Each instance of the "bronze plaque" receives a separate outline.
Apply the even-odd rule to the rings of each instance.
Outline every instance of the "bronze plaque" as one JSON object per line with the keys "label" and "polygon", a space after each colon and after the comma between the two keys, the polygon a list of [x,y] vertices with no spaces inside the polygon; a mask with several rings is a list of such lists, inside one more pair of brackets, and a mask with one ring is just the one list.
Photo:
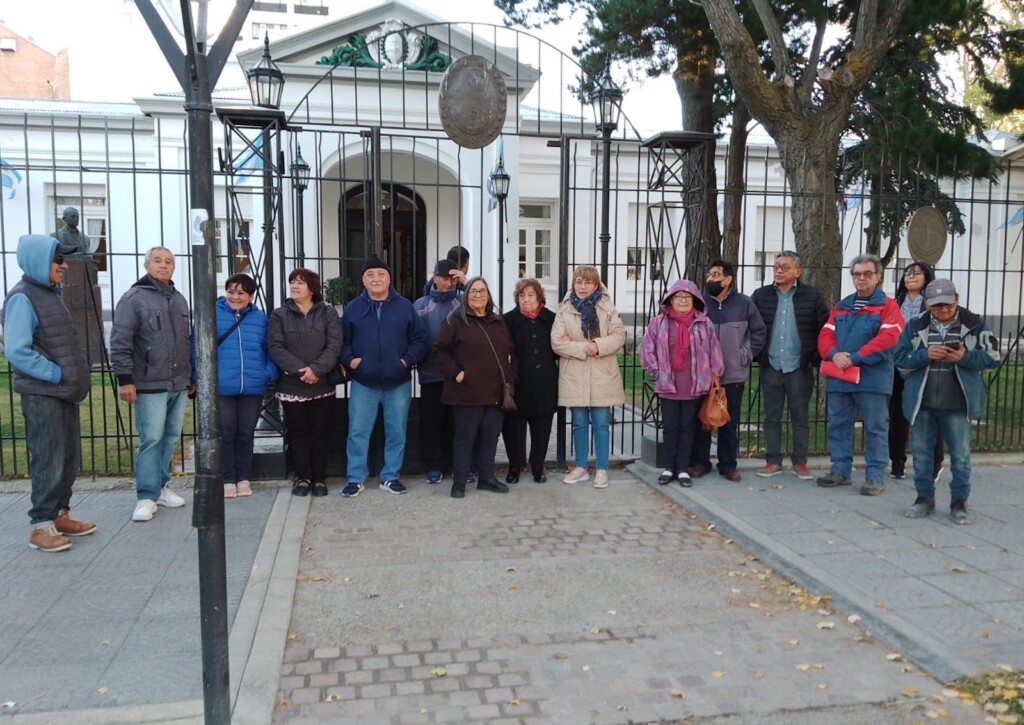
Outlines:
{"label": "bronze plaque", "polygon": [[913,260],[934,265],[940,260],[945,249],[948,231],[946,220],[942,213],[933,206],[924,206],[919,208],[912,214],[907,233],[908,247]]}
{"label": "bronze plaque", "polygon": [[494,64],[479,56],[470,55],[455,60],[442,77],[439,92],[439,113],[442,125],[448,136],[459,145],[466,148],[482,148],[494,141],[500,134],[506,118],[507,108],[507,90],[504,80]]}

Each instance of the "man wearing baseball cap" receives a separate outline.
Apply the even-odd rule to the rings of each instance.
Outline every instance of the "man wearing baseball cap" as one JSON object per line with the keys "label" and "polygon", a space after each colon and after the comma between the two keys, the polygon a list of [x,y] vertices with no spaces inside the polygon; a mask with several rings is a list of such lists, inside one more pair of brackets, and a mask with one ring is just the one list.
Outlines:
{"label": "man wearing baseball cap", "polygon": [[935,279],[923,290],[928,311],[908,324],[900,337],[895,356],[896,367],[905,374],[903,397],[903,412],[911,427],[911,449],[913,457],[916,500],[905,512],[907,518],[922,518],[935,511],[935,482],[932,474],[934,450],[937,436],[941,433],[949,452],[952,472],[950,516],[956,524],[971,523],[966,506],[970,491],[970,463],[971,420],[985,417],[988,392],[980,371],[998,366],[1000,358],[997,340],[982,317],[959,306],[959,294],[950,279]]}

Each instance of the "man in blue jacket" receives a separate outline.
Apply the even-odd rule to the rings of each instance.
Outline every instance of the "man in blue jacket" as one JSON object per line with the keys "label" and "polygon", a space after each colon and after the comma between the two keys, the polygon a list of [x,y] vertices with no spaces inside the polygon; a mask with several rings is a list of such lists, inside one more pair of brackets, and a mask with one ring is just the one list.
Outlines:
{"label": "man in blue jacket", "polygon": [[90,373],[69,312],[63,304],[58,288],[66,268],[65,255],[74,252],[74,247],[61,247],[56,238],[40,235],[24,235],[18,241],[17,260],[25,275],[8,293],[0,318],[4,331],[4,351],[13,371],[13,388],[20,396],[24,419],[32,489],[29,515],[32,527],[28,546],[44,552],[59,552],[72,548],[68,536],[91,535],[97,528],[93,523],[77,521],[70,517],[71,490],[81,462],[80,404],[90,391]]}
{"label": "man in blue jacket", "polygon": [[[452,471],[453,419],[451,407],[442,403],[443,376],[436,368],[429,346],[428,354],[418,367],[418,374],[420,386],[420,414],[422,447],[428,469],[427,480],[428,484],[436,484],[442,481],[445,473]],[[459,269],[454,261],[446,258],[438,261],[435,267],[430,291],[414,303],[414,307],[425,326],[428,345],[432,345],[449,314],[460,306],[460,298],[456,288],[457,282],[453,272]]]}
{"label": "man in blue jacket", "polygon": [[970,458],[971,420],[985,417],[988,392],[980,371],[998,366],[1000,358],[997,339],[980,316],[958,306],[959,297],[953,282],[947,279],[937,279],[926,285],[924,296],[928,311],[913,320],[902,333],[896,351],[896,367],[906,374],[903,396],[903,411],[910,425],[916,500],[904,513],[909,518],[920,518],[935,512],[934,450],[937,436],[941,434],[949,451],[952,472],[950,516],[956,524],[970,524],[966,506],[970,491]]}
{"label": "man in blue jacket", "polygon": [[[735,273],[732,263],[722,260],[715,260],[710,263],[706,283],[707,314],[713,323],[721,346],[725,367],[721,382],[726,392],[729,422],[718,429],[717,440],[718,471],[728,481],[738,482],[742,479],[737,466],[739,448],[739,424],[743,391],[750,372],[752,362],[760,353],[766,341],[766,327],[756,307],[750,298],[734,289]],[[694,440],[689,473],[692,478],[700,478],[711,470],[711,433],[698,427]]]}
{"label": "man in blue jacket", "polygon": [[888,456],[888,431],[886,414],[893,383],[893,354],[904,324],[899,306],[879,288],[883,268],[880,257],[870,254],[855,256],[849,265],[855,292],[841,300],[833,309],[818,338],[818,351],[823,361],[830,361],[846,379],[827,377],[826,388],[829,423],[827,435],[831,458],[831,473],[816,480],[819,487],[851,486],[855,413],[859,410],[865,430],[865,482],[859,491],[864,495],[880,495],[884,490],[883,476]]}
{"label": "man in blue jacket", "polygon": [[406,493],[406,488],[400,480],[405,448],[408,414],[411,403],[411,369],[423,361],[429,350],[426,331],[411,302],[399,295],[391,286],[390,269],[374,254],[364,264],[362,274],[364,292],[346,307],[343,318],[343,344],[341,360],[351,372],[352,382],[349,393],[349,431],[347,443],[347,484],[341,494],[346,497],[354,497],[360,493],[369,474],[367,459],[370,437],[377,418],[379,406],[383,408],[385,443],[383,468],[380,474],[380,489],[396,494]]}

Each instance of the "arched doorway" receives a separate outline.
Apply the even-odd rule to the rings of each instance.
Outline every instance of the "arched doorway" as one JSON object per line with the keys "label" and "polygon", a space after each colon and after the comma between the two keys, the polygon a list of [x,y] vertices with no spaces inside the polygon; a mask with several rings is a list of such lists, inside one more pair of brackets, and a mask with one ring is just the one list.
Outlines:
{"label": "arched doorway", "polygon": [[[426,266],[427,216],[425,204],[421,196],[408,187],[398,183],[384,182],[382,186],[382,248],[385,261],[391,269],[392,283],[398,293],[412,301],[421,296],[428,270]],[[359,184],[347,190],[339,204],[339,245],[343,276],[351,280],[356,294],[362,290],[361,275],[362,264],[369,254],[369,239],[370,211],[367,207],[367,188],[365,184]]]}

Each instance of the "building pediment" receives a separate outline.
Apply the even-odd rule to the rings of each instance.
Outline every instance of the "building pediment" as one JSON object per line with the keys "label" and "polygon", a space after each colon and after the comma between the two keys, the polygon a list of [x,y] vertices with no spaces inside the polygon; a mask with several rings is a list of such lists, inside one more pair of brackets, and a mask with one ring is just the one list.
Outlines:
{"label": "building pediment", "polygon": [[[539,76],[537,69],[516,60],[515,49],[497,47],[485,37],[490,26],[478,24],[462,24],[437,17],[397,0],[387,2],[319,26],[271,42],[271,54],[289,82],[307,78],[315,82],[336,66],[335,78],[365,77],[369,71],[385,85],[422,84],[437,85],[451,62],[466,55],[479,55],[494,63],[505,79],[510,91],[521,97],[530,90]],[[237,60],[244,70],[259,61],[263,48],[258,47],[237,53]]]}

